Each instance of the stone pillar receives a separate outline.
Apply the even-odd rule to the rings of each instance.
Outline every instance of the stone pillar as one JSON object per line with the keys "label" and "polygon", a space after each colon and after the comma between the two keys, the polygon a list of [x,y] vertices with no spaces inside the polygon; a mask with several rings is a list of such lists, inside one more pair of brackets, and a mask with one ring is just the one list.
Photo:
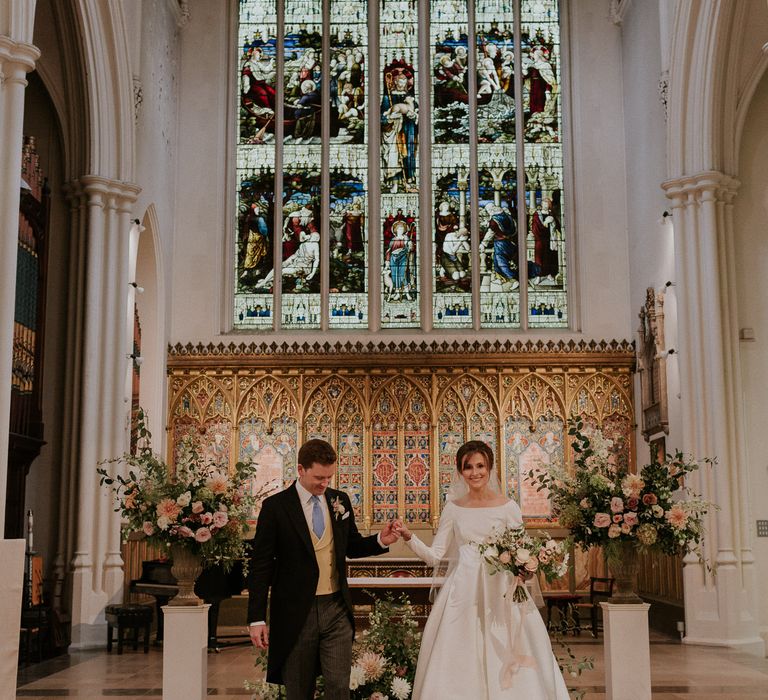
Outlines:
{"label": "stone pillar", "polygon": [[[16,279],[24,102],[27,73],[33,70],[40,53],[31,43],[36,0],[10,0],[0,15],[0,277],[3,281],[3,290],[0,296],[0,527],[4,529],[7,473],[15,294],[15,286],[11,281]],[[0,528],[0,539],[4,532]]]}
{"label": "stone pillar", "polygon": [[207,693],[207,625],[209,604],[198,606],[163,606],[164,624],[163,669],[162,700],[205,700]]}
{"label": "stone pillar", "polygon": [[648,613],[651,604],[615,604],[601,601],[600,605],[603,611],[605,680],[606,700],[652,700]]}
{"label": "stone pillar", "polygon": [[87,249],[82,338],[82,378],[79,388],[78,454],[72,468],[77,472],[77,515],[75,549],[72,560],[72,647],[83,649],[103,646],[106,640],[105,605],[121,600],[123,577],[120,543],[119,515],[115,513],[110,492],[99,486],[96,470],[99,461],[120,455],[128,450],[126,429],[129,406],[124,377],[130,366],[131,345],[126,335],[127,324],[125,318],[127,312],[130,216],[130,206],[135,200],[140,188],[132,185],[91,175],[79,179],[87,200]]}
{"label": "stone pillar", "polygon": [[692,554],[684,559],[684,579],[686,622],[685,643],[738,647],[760,655],[766,653],[758,626],[756,591],[757,585],[749,525],[748,474],[743,437],[745,432],[741,401],[741,377],[739,359],[734,262],[732,251],[732,204],[739,182],[721,172],[709,171],[668,181],[663,186],[672,203],[675,244],[679,329],[679,350],[683,451],[699,459],[706,457],[718,458],[714,469],[704,468],[690,478],[692,487],[721,508],[706,517],[703,553],[710,565],[716,567],[716,576]]}

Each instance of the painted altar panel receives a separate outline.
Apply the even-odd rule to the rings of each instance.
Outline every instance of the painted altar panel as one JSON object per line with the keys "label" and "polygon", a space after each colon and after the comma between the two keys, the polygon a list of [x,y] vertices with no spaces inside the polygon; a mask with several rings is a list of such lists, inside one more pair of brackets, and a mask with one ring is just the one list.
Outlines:
{"label": "painted altar panel", "polygon": [[[334,444],[339,455],[336,484],[349,493],[362,530],[379,528],[391,517],[404,517],[415,530],[436,527],[448,485],[455,471],[455,453],[463,441],[477,437],[492,444],[505,492],[520,502],[526,522],[537,527],[558,529],[545,494],[536,492],[528,476],[538,464],[560,459],[571,462],[571,448],[566,429],[566,417],[574,413],[620,442],[627,459],[632,455],[632,347],[627,345],[547,344],[509,344],[507,352],[497,352],[479,343],[407,348],[396,344],[368,352],[349,346],[307,346],[302,353],[285,345],[277,351],[260,346],[218,346],[212,350],[178,346],[169,356],[169,456],[172,460],[178,441],[188,434],[222,464],[251,459],[259,463],[258,482],[287,486],[296,476],[297,447],[309,437],[322,437]],[[580,585],[599,570],[594,560],[576,555],[575,581]]]}

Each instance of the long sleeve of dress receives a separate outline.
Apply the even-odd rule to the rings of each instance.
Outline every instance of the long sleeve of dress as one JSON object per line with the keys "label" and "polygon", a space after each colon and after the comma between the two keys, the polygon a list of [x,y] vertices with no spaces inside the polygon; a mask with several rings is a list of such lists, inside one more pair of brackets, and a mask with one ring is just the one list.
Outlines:
{"label": "long sleeve of dress", "polygon": [[442,560],[449,551],[454,538],[453,517],[453,509],[456,507],[449,503],[443,510],[437,532],[435,536],[431,547],[427,545],[423,542],[414,534],[408,542],[406,543],[416,556],[430,565],[435,566]]}

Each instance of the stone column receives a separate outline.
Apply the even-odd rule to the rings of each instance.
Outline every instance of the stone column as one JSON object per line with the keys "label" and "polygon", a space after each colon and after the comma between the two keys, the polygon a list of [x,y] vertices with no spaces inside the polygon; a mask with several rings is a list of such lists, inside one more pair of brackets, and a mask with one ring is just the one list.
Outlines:
{"label": "stone column", "polygon": [[718,458],[714,469],[704,468],[690,479],[693,488],[721,508],[707,516],[703,553],[710,565],[716,567],[716,576],[692,554],[684,559],[686,630],[683,642],[736,647],[761,655],[766,651],[758,627],[755,570],[749,526],[748,473],[743,438],[745,432],[741,403],[741,377],[739,361],[734,263],[732,251],[732,204],[739,182],[721,172],[709,171],[668,181],[663,186],[672,203],[675,244],[679,329],[679,351],[683,450],[698,459],[706,457]]}
{"label": "stone column", "polygon": [[99,461],[122,454],[128,449],[126,425],[128,405],[124,378],[130,363],[130,343],[126,337],[128,285],[128,246],[130,226],[129,209],[139,191],[139,187],[97,176],[80,177],[80,183],[87,198],[87,249],[82,340],[82,378],[79,388],[79,451],[73,467],[77,474],[77,516],[75,546],[72,562],[72,648],[102,647],[106,639],[104,606],[121,598],[123,577],[120,549],[119,516],[114,510],[110,493],[98,483],[96,468]]}
{"label": "stone column", "polygon": [[[40,53],[31,43],[36,0],[11,0],[0,15],[0,277],[3,281],[3,290],[0,296],[0,528],[4,528],[7,474],[15,293],[15,286],[11,281],[16,279],[24,102],[27,73],[33,70]],[[4,535],[0,529],[0,539]]]}

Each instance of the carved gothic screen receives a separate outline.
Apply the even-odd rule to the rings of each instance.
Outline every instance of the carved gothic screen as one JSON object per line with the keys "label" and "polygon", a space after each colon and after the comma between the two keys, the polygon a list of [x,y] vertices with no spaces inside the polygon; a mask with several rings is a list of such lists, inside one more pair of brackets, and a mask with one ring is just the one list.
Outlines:
{"label": "carved gothic screen", "polygon": [[426,329],[560,328],[569,326],[562,137],[560,16],[556,0],[240,0],[237,54],[237,213],[235,243],[234,327],[248,330],[421,328]]}
{"label": "carved gothic screen", "polygon": [[547,493],[538,492],[529,474],[541,463],[571,460],[566,420],[575,413],[613,438],[618,438],[631,458],[633,425],[631,369],[635,358],[629,344],[505,344],[419,345],[383,345],[365,350],[354,346],[283,348],[260,346],[175,346],[169,356],[169,425],[171,460],[181,437],[190,434],[204,453],[222,465],[233,466],[237,460],[254,460],[259,464],[258,480],[282,488],[296,478],[296,457],[300,443],[315,436],[330,441],[338,452],[337,486],[349,492],[358,520],[364,528],[376,528],[392,517],[399,517],[418,528],[435,527],[453,473],[457,448],[468,439],[481,439],[493,446],[505,493],[519,502],[527,521],[551,526],[552,516]]}

